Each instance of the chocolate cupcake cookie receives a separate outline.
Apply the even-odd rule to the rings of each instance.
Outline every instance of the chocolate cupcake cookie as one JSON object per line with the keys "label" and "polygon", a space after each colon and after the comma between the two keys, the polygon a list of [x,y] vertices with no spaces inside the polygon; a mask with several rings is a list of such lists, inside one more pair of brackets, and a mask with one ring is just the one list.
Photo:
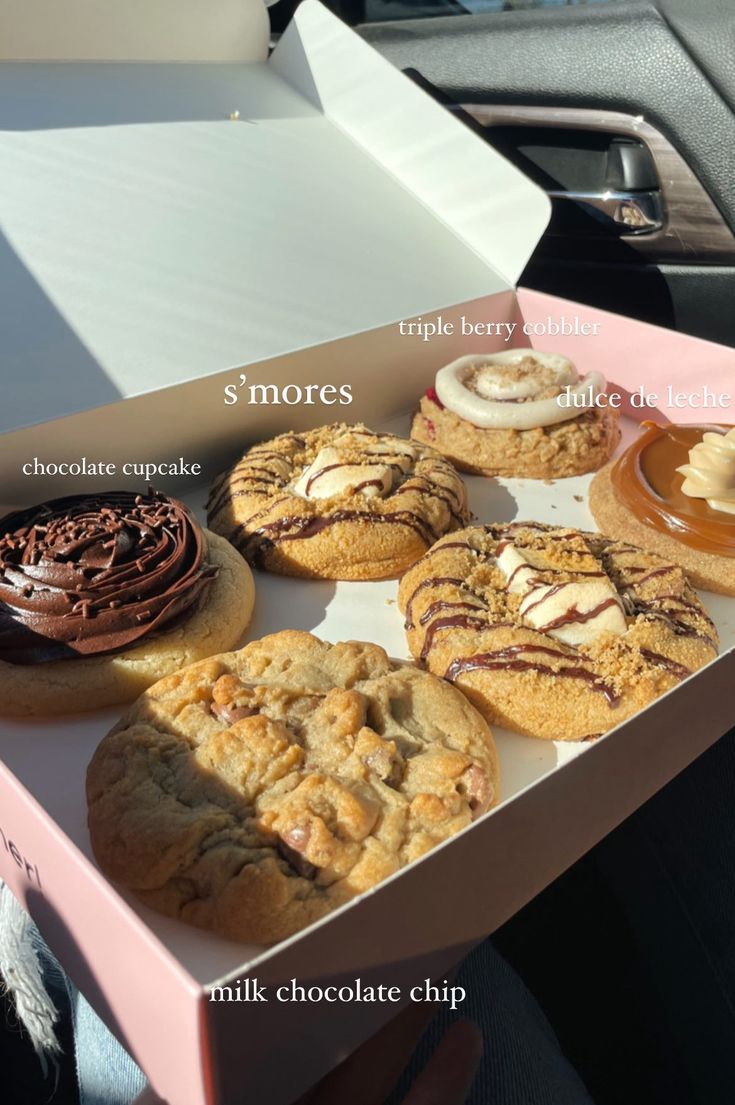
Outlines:
{"label": "chocolate cupcake cookie", "polygon": [[605,733],[717,656],[717,630],[679,567],[630,545],[593,534],[528,522],[472,527],[439,541],[402,579],[399,595],[410,649],[432,671],[460,687],[489,721],[530,736],[559,740],[578,740]]}
{"label": "chocolate cupcake cookie", "polygon": [[166,678],[146,692],[98,747],[86,775],[90,832],[95,855],[105,873],[158,911],[236,940],[270,943],[288,936],[380,882],[472,822],[497,801],[498,773],[493,737],[482,717],[455,688],[409,664],[395,663],[378,646],[354,641],[332,646],[305,632],[283,631],[250,644],[241,651],[214,657]]}
{"label": "chocolate cupcake cookie", "polygon": [[255,599],[251,571],[223,539],[201,529],[189,510],[178,501],[156,493],[144,496],[121,492],[59,499],[0,518],[0,714],[15,716],[78,712],[133,699],[154,681],[185,664],[237,643],[249,621]]}
{"label": "chocolate cupcake cookie", "polygon": [[251,564],[281,574],[323,579],[366,580],[395,577],[416,561],[440,535],[465,525],[469,519],[465,487],[453,467],[433,449],[386,434],[375,433],[361,425],[335,424],[299,434],[287,433],[251,449],[214,483],[208,506],[209,526],[216,532],[228,538]]}
{"label": "chocolate cupcake cookie", "polygon": [[412,425],[411,438],[433,446],[463,471],[491,476],[545,479],[578,475],[599,469],[611,456],[620,440],[618,411],[606,405],[604,377],[593,371],[581,380],[568,358],[527,349],[519,349],[486,356],[465,356],[438,371],[434,385],[425,393]]}

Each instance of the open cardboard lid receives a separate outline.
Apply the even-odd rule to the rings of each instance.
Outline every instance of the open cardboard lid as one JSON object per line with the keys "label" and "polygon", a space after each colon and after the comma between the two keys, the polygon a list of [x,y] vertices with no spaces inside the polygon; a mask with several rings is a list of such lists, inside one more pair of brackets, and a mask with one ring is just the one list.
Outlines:
{"label": "open cardboard lid", "polygon": [[200,64],[6,62],[0,65],[0,361],[6,388],[0,411],[0,433],[256,362],[491,294],[514,284],[549,219],[546,195],[314,0],[305,0],[269,62]]}

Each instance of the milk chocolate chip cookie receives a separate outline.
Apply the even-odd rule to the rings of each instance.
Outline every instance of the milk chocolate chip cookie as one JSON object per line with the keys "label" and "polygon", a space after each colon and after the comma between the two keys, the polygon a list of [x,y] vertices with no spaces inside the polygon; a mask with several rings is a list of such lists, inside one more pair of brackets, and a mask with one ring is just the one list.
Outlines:
{"label": "milk chocolate chip cookie", "polygon": [[486,356],[465,356],[438,371],[434,386],[425,393],[413,422],[411,438],[434,446],[462,470],[489,476],[553,478],[577,475],[597,470],[610,458],[620,440],[618,411],[606,406],[605,379],[595,371],[580,379],[573,364],[565,357],[524,348]]}
{"label": "milk chocolate chip cookie", "polygon": [[530,736],[560,740],[576,740],[599,735],[623,721],[718,655],[717,631],[680,568],[628,544],[594,534],[533,523],[511,523],[469,528],[440,540],[402,579],[399,596],[411,652],[433,672],[458,685],[489,721]]}
{"label": "milk chocolate chip cookie", "polygon": [[251,617],[255,588],[248,567],[222,538],[201,529],[187,508],[177,500],[155,493],[144,496],[121,492],[59,499],[0,518],[0,714],[15,716],[74,712],[132,700],[154,681],[186,664],[238,643]]}
{"label": "milk chocolate chip cookie", "polygon": [[89,824],[94,852],[103,870],[154,909],[235,940],[269,943],[292,934],[381,881],[472,822],[497,801],[498,772],[493,738],[483,718],[454,687],[410,665],[392,662],[380,647],[355,641],[332,646],[305,632],[284,631],[250,644],[241,651],[214,657],[166,678],[144,694],[99,746],[88,769]]}
{"label": "milk chocolate chip cookie", "polygon": [[469,519],[465,487],[453,467],[433,449],[386,434],[373,433],[365,427],[336,424],[300,434],[288,433],[252,448],[214,483],[208,507],[209,526],[229,539],[251,564],[281,574],[324,579],[365,580],[395,577],[416,561],[440,535],[465,525]]}

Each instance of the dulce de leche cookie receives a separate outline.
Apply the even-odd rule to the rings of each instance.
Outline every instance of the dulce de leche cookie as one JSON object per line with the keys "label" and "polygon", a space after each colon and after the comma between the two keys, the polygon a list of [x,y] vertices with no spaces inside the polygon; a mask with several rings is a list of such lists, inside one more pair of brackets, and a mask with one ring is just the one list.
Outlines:
{"label": "dulce de leche cookie", "polygon": [[618,412],[606,404],[605,379],[595,371],[580,379],[574,365],[565,357],[528,349],[520,349],[484,356],[465,356],[441,369],[423,398],[412,425],[411,438],[434,446],[461,470],[490,476],[550,478],[578,475],[599,469],[613,454],[620,437]]}
{"label": "dulce de leche cookie", "polygon": [[223,539],[202,530],[184,504],[155,492],[144,496],[121,492],[58,499],[0,518],[0,713],[13,716],[78,712],[133,699],[154,681],[185,664],[237,643],[249,621],[255,597],[251,571]]}
{"label": "dulce de leche cookie", "polygon": [[416,561],[440,535],[465,525],[469,519],[465,487],[451,464],[431,448],[386,434],[375,433],[361,425],[336,424],[298,434],[288,433],[252,448],[214,483],[208,506],[209,526],[229,539],[251,564],[281,574],[324,579],[365,580],[395,577]]}
{"label": "dulce de leche cookie", "polygon": [[598,535],[531,522],[471,527],[442,539],[403,577],[399,594],[410,650],[428,669],[459,687],[491,722],[530,736],[561,740],[577,740],[599,735],[623,721],[718,655],[717,631],[680,568],[633,546]]}
{"label": "dulce de leche cookie", "polygon": [[717,593],[735,595],[735,427],[662,425],[646,422],[639,437],[618,460],[604,467],[592,481],[589,499],[591,512],[602,531],[615,537],[633,541],[683,567],[692,584]]}
{"label": "dulce de leche cookie", "polygon": [[149,690],[100,744],[87,771],[89,823],[94,852],[103,870],[154,909],[232,939],[268,943],[290,935],[380,882],[469,824],[497,802],[498,772],[493,738],[483,719],[457,689],[412,665],[393,662],[379,646],[358,642],[330,645],[305,632],[284,631],[252,643],[240,651],[215,657],[168,677]]}

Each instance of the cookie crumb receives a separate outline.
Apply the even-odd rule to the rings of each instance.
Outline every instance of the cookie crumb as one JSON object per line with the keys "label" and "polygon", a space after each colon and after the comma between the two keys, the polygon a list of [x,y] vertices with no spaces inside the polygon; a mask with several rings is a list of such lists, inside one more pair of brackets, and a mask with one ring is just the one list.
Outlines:
{"label": "cookie crumb", "polygon": [[584,501],[583,496],[576,494],[573,497],[575,502],[581,503]]}

